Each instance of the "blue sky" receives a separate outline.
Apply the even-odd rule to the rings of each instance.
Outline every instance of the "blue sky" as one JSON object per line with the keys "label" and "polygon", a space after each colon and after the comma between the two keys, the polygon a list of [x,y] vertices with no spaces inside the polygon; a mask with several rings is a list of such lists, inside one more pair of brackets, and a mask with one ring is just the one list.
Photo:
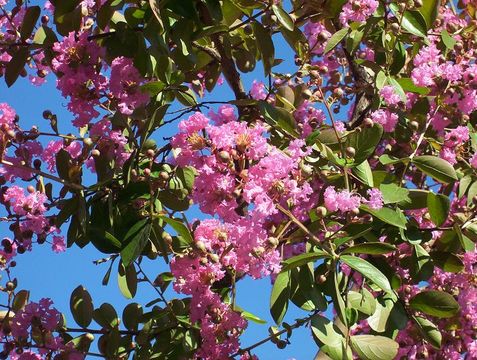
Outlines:
{"label": "blue sky", "polygon": [[[56,307],[66,315],[70,326],[75,326],[69,313],[69,297],[72,290],[81,283],[91,292],[96,308],[104,302],[112,303],[119,313],[129,301],[122,296],[116,284],[116,273],[113,272],[109,285],[105,287],[101,285],[102,278],[107,269],[107,265],[94,265],[93,261],[105,256],[91,246],[81,249],[75,246],[62,254],[54,254],[47,243],[41,246],[35,245],[33,251],[17,257],[18,264],[12,274],[19,279],[19,289],[27,289],[31,291],[31,299],[36,301],[43,297],[52,298]],[[49,130],[49,123],[41,117],[43,110],[49,109],[58,115],[58,119],[60,131],[70,131],[70,124],[73,117],[66,109],[66,99],[62,98],[55,86],[55,79],[50,76],[46,84],[38,88],[31,85],[27,79],[21,79],[9,90],[0,78],[0,102],[7,102],[16,110],[20,117],[20,125],[25,129],[36,124],[42,130]],[[247,279],[239,283],[237,298],[237,304],[244,309],[268,321],[268,325],[249,324],[249,328],[242,338],[242,343],[245,347],[269,335],[267,327],[274,324],[268,310],[271,287],[269,279],[257,281]],[[284,350],[278,350],[271,342],[256,349],[255,353],[261,359],[287,359],[294,358],[298,360],[311,359],[316,352],[316,345],[311,337],[309,329],[298,329],[293,332],[290,345]],[[276,69],[284,73],[294,73],[293,53],[284,41],[277,41],[277,57],[286,60]],[[144,304],[155,298],[155,292],[148,286],[140,284],[137,295],[132,301]],[[153,278],[167,269],[160,258],[156,262],[145,259],[144,263],[149,277]],[[232,100],[233,95],[225,83],[206,99],[213,100]],[[263,80],[263,71],[262,66],[259,62],[254,72],[244,75],[243,79],[246,88],[250,88],[251,80],[256,79]],[[297,318],[306,316],[306,313],[291,305],[285,321],[292,323]],[[171,135],[176,130],[177,122],[165,129],[161,129],[156,136],[158,140]],[[10,232],[4,224],[0,224],[3,236],[10,236]],[[204,217],[195,210],[190,217]],[[168,293],[168,298],[174,297],[174,293]],[[45,138],[42,142],[52,140]]]}

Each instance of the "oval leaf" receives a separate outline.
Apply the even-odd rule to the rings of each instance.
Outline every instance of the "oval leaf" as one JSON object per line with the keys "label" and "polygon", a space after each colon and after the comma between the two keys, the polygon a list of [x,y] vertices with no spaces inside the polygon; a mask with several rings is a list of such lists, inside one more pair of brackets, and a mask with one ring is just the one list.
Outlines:
{"label": "oval leaf", "polygon": [[387,292],[391,292],[392,290],[389,281],[385,275],[378,269],[367,261],[363,259],[356,257],[348,255],[340,256],[340,260],[349,266],[356,271],[360,273],[383,290]]}
{"label": "oval leaf", "polygon": [[93,316],[93,306],[92,299],[88,291],[82,286],[78,286],[72,293],[70,299],[70,310],[76,323],[80,326],[84,328],[88,327],[92,320]]}
{"label": "oval leaf", "polygon": [[424,312],[429,315],[438,317],[443,318],[447,318],[452,317],[458,313],[460,309],[459,305],[452,295],[448,293],[442,291],[432,290],[424,291],[414,296],[410,301],[410,305],[413,309]]}
{"label": "oval leaf", "polygon": [[370,335],[356,335],[351,337],[351,345],[352,349],[356,352],[360,359],[365,360],[391,360],[395,358],[398,352],[399,344],[395,341],[387,337],[382,336]]}
{"label": "oval leaf", "polygon": [[430,176],[434,179],[440,182],[445,183],[451,183],[458,180],[457,175],[454,169],[450,163],[443,159],[434,156],[428,155],[424,155],[422,156],[418,156],[413,159],[414,165],[424,173]]}

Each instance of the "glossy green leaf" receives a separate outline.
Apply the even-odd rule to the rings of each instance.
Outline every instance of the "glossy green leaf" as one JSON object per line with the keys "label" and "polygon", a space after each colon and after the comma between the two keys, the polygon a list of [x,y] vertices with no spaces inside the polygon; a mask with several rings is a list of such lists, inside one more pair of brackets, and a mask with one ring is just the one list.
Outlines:
{"label": "glossy green leaf", "polygon": [[126,233],[124,241],[126,245],[121,251],[121,259],[125,266],[127,266],[134,262],[141,253],[146,245],[150,235],[151,231],[151,222],[147,219],[143,219],[138,222],[130,228],[130,230]]}
{"label": "glossy green leaf", "polygon": [[270,301],[270,312],[274,320],[277,324],[281,323],[287,311],[290,294],[291,282],[291,274],[289,270],[285,272],[281,272],[277,277],[273,286]]}
{"label": "glossy green leaf", "polygon": [[94,310],[92,299],[88,291],[82,286],[78,286],[72,293],[70,299],[70,310],[76,323],[80,326],[84,328],[88,327],[91,322],[93,318],[93,308]]}
{"label": "glossy green leaf", "polygon": [[119,319],[115,309],[111,304],[107,303],[103,303],[100,307],[94,310],[93,314],[93,318],[98,324],[104,328],[109,329],[115,328],[119,326]]}
{"label": "glossy green leaf", "polygon": [[387,337],[375,335],[355,335],[350,338],[351,342],[351,346],[361,360],[391,360],[395,358],[398,352],[399,348],[399,344],[395,341]]}
{"label": "glossy green leaf", "polygon": [[292,113],[282,108],[277,107],[272,105],[265,101],[259,101],[259,108],[267,123],[281,130],[294,137],[298,137],[298,133],[295,128],[295,121],[293,117]]}
{"label": "glossy green leaf", "polygon": [[281,25],[285,27],[287,30],[292,31],[294,30],[294,23],[292,19],[288,13],[281,7],[279,5],[273,4],[272,6],[272,10],[273,12],[276,16]]}
{"label": "glossy green leaf", "polygon": [[419,330],[427,342],[428,342],[433,346],[438,349],[441,347],[442,339],[442,335],[436,326],[432,322],[427,319],[422,317],[417,316],[413,318],[415,321]]}
{"label": "glossy green leaf", "polygon": [[450,199],[446,196],[442,194],[434,194],[433,192],[429,192],[427,196],[427,204],[430,216],[433,223],[438,227],[444,224],[449,214],[450,208]]}
{"label": "glossy green leaf", "polygon": [[415,85],[411,78],[401,78],[397,79],[397,81],[405,91],[410,92],[411,92],[423,95],[427,95],[430,91],[428,88]]}
{"label": "glossy green leaf", "polygon": [[448,31],[444,29],[441,33],[441,37],[442,41],[446,47],[447,49],[452,50],[456,44],[457,42],[448,32]]}
{"label": "glossy green leaf", "polygon": [[427,291],[423,291],[412,297],[409,303],[414,310],[421,311],[429,315],[441,318],[447,318],[452,317],[458,313],[460,309],[459,305],[453,296],[446,292],[434,290],[429,290]]}
{"label": "glossy green leaf", "polygon": [[423,5],[419,8],[418,9],[419,11],[422,15],[427,25],[427,28],[431,29],[433,26],[438,14],[440,5],[441,4],[441,0],[423,0],[422,3]]}
{"label": "glossy green leaf", "polygon": [[368,161],[366,160],[361,163],[355,167],[352,168],[352,171],[355,176],[364,184],[370,187],[374,187],[374,183],[372,170]]}
{"label": "glossy green leaf", "polygon": [[169,225],[175,230],[177,234],[183,238],[187,243],[191,244],[193,243],[193,239],[191,234],[189,230],[186,225],[185,225],[181,222],[175,219],[164,216],[161,216],[160,219],[167,223]]}
{"label": "glossy green leaf", "polygon": [[428,155],[416,156],[413,160],[412,159],[413,164],[425,174],[430,176],[434,179],[440,182],[445,183],[451,183],[458,180],[457,175],[454,169],[450,163],[443,159],[434,156]]}
{"label": "glossy green leaf", "polygon": [[353,147],[355,150],[354,162],[356,165],[361,163],[369,158],[373,154],[376,147],[379,143],[383,134],[383,129],[381,125],[376,122],[372,127],[368,128],[364,128],[359,132],[354,132],[347,136],[346,142],[346,146]]}
{"label": "glossy green leaf", "polygon": [[381,184],[379,188],[382,194],[384,204],[398,203],[402,201],[406,201],[410,200],[409,197],[409,190],[403,187],[401,187],[394,183],[388,184]]}
{"label": "glossy green leaf", "polygon": [[367,261],[358,257],[347,255],[340,256],[340,260],[375,284],[383,290],[387,292],[391,292],[392,290],[389,281],[385,275],[378,269],[373,265]]}
{"label": "glossy green leaf", "polygon": [[384,207],[378,210],[371,209],[367,206],[363,205],[359,208],[361,209],[377,218],[382,221],[391,225],[401,228],[406,228],[407,221],[401,210],[397,209],[395,210],[390,208]]}
{"label": "glossy green leaf", "polygon": [[282,272],[287,271],[317,260],[329,257],[327,253],[321,250],[316,250],[310,253],[304,253],[290,258],[283,261]]}
{"label": "glossy green leaf", "polygon": [[333,34],[330,39],[329,38],[327,42],[324,51],[324,55],[332,50],[347,36],[349,32],[349,28],[345,27]]}
{"label": "glossy green leaf", "polygon": [[[417,11],[413,10],[408,10],[403,13],[401,22],[401,26],[412,34],[421,37],[426,37],[427,33],[427,26],[426,21],[421,13]],[[401,18],[399,7],[395,3],[391,3],[390,7],[396,17]]]}
{"label": "glossy green leaf", "polygon": [[137,279],[136,270],[134,264],[129,264],[131,265],[125,267],[121,262],[119,262],[118,269],[118,285],[121,292],[125,298],[130,299],[134,297],[136,293],[137,289]]}
{"label": "glossy green leaf", "polygon": [[259,49],[263,63],[265,76],[268,76],[271,72],[272,67],[274,63],[275,57],[275,49],[274,44],[271,37],[270,31],[266,29],[263,25],[256,21],[252,23],[254,35],[255,35],[257,48]]}
{"label": "glossy green leaf", "polygon": [[371,292],[369,292],[366,288],[362,288],[361,292],[353,291],[349,291],[347,295],[347,303],[348,307],[351,307],[368,316],[371,316],[376,310],[376,301],[374,297]]}
{"label": "glossy green leaf", "polygon": [[376,255],[385,254],[396,250],[395,246],[387,243],[379,242],[369,242],[367,243],[357,244],[349,247],[344,250],[340,253],[341,255],[354,253],[359,254],[367,254]]}
{"label": "glossy green leaf", "polygon": [[325,317],[320,315],[315,315],[311,321],[311,327],[313,336],[317,342],[320,349],[333,360],[341,360],[347,358],[345,350],[345,339],[340,330],[334,323]]}

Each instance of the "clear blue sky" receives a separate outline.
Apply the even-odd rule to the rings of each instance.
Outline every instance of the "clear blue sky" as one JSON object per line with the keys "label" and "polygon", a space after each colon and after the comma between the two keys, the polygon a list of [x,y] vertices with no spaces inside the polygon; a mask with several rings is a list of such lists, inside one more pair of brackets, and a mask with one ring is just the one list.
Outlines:
{"label": "clear blue sky", "polygon": [[[106,287],[101,285],[102,278],[107,269],[107,265],[94,265],[92,261],[105,257],[92,246],[81,249],[75,246],[62,254],[54,254],[47,243],[43,245],[35,245],[33,251],[17,257],[18,264],[12,274],[19,279],[19,289],[27,289],[31,291],[31,299],[36,301],[43,297],[52,298],[56,307],[66,315],[70,326],[74,326],[69,310],[69,297],[72,290],[81,283],[91,292],[96,307],[105,302],[110,302],[120,314],[124,306],[130,302],[122,296],[117,286],[115,272],[111,276],[110,284]],[[0,102],[7,102],[16,110],[20,117],[20,124],[26,130],[32,125],[38,125],[40,129],[49,130],[49,123],[41,117],[43,110],[49,109],[58,115],[60,132],[69,131],[72,117],[66,110],[66,100],[61,97],[55,86],[55,78],[50,76],[47,83],[39,88],[33,87],[27,79],[20,79],[12,88],[7,89],[2,78],[0,82]],[[239,283],[237,303],[242,308],[255,314],[268,321],[268,325],[249,324],[249,328],[242,338],[242,344],[246,346],[268,336],[267,326],[273,325],[268,309],[271,286],[269,279],[254,281],[248,279]],[[264,360],[273,359],[284,360],[292,358],[299,360],[312,359],[317,350],[308,328],[295,330],[291,339],[292,344],[284,350],[278,350],[273,344],[269,343],[256,349],[255,354]],[[293,54],[285,43],[277,42],[277,57],[287,60],[276,69],[283,72],[294,72]],[[140,284],[137,295],[133,301],[144,304],[155,298],[155,294],[150,287]],[[166,269],[160,257],[157,261],[144,260],[149,277],[153,278]],[[234,97],[225,83],[208,99],[230,100]],[[258,63],[255,72],[244,75],[244,83],[248,89],[253,79],[263,79],[262,65]],[[297,318],[306,316],[306,313],[291,305],[285,321],[292,323]],[[170,136],[177,127],[176,123],[156,134],[158,139],[164,136]],[[10,232],[4,224],[0,224],[2,236],[10,236]],[[193,212],[190,217],[202,217],[198,212]],[[173,297],[174,293],[169,293],[169,298]]]}

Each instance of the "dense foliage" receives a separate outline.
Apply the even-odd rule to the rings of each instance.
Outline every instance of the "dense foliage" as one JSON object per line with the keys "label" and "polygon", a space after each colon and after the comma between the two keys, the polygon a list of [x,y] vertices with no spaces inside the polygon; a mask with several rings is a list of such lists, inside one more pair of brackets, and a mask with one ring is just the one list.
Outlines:
{"label": "dense foliage", "polygon": [[[84,359],[92,345],[107,359],[254,359],[254,349],[269,340],[284,349],[294,329],[308,326],[316,343],[319,359],[477,359],[477,220],[477,31],[477,2],[473,0],[285,0],[274,0],[52,0],[38,6],[34,1],[0,1],[0,73],[9,87],[28,78],[35,87],[54,80],[74,119],[61,118],[46,108],[43,114],[50,126],[24,128],[13,107],[0,102],[0,169],[2,218],[12,233],[1,241],[2,292],[2,359]],[[114,274],[125,297],[135,298],[138,282],[148,282],[158,296],[143,305],[132,302],[123,310],[106,303],[99,306],[84,287],[78,286],[71,295],[71,312],[77,326],[69,327],[50,299],[32,300],[15,277],[15,266],[23,254],[46,242],[57,252],[91,243],[108,257],[101,261],[109,265],[103,284]],[[249,321],[262,321],[236,304],[237,283],[246,278],[270,278],[273,284],[269,310],[276,323],[252,346],[242,347],[239,340]],[[285,75],[277,71],[276,49],[286,43],[294,63]],[[170,270],[150,279],[140,265],[147,261],[167,263]],[[307,311],[309,315],[291,324],[282,321],[290,305]],[[227,101],[213,101],[220,86],[229,86],[236,97]],[[245,85],[241,76],[259,67],[264,78]],[[188,208],[195,203],[204,215],[201,221],[187,221]],[[165,126],[172,123],[179,130],[163,142]],[[168,300],[164,294],[170,284],[178,297]]]}

